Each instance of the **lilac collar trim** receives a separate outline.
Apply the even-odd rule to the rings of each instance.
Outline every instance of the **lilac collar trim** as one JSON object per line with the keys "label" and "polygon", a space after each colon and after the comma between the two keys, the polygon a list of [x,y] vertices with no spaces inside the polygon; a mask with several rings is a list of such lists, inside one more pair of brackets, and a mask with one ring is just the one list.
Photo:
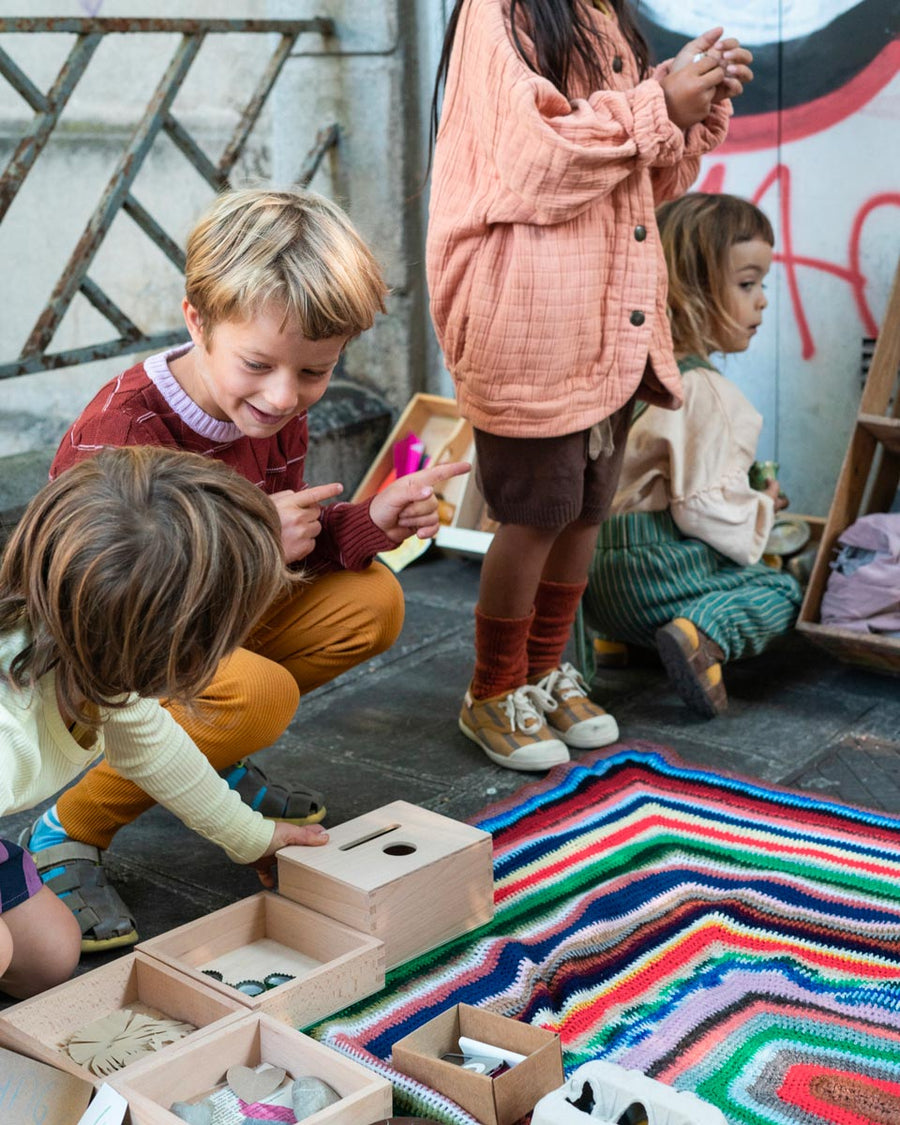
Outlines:
{"label": "lilac collar trim", "polygon": [[184,354],[195,345],[189,343],[146,358],[143,364],[147,376],[156,387],[167,403],[190,429],[209,440],[219,443],[231,443],[246,435],[233,422],[216,419],[205,412],[191,399],[174,377],[167,362]]}

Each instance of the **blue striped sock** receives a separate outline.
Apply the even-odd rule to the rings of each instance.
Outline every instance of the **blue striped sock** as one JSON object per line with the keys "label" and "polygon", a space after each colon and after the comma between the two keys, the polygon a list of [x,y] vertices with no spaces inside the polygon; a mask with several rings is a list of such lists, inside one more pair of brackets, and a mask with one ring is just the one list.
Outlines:
{"label": "blue striped sock", "polygon": [[58,818],[56,805],[52,805],[35,824],[28,845],[29,851],[38,851],[63,842],[68,838],[66,832]]}
{"label": "blue striped sock", "polygon": [[[36,852],[64,842],[69,838],[59,819],[56,810],[56,805],[52,805],[35,824],[28,845],[29,851]],[[41,873],[42,882],[46,883],[55,876],[64,872],[64,865],[46,870]],[[58,897],[65,897],[65,892]]]}

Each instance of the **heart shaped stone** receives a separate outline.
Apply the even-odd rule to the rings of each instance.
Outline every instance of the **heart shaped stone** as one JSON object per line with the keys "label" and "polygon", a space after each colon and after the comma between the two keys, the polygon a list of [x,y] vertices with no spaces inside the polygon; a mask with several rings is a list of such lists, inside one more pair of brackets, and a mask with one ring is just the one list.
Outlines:
{"label": "heart shaped stone", "polygon": [[227,1070],[226,1079],[233,1092],[245,1103],[254,1104],[273,1094],[284,1081],[286,1073],[283,1068],[273,1067],[257,1070],[241,1065],[234,1065]]}

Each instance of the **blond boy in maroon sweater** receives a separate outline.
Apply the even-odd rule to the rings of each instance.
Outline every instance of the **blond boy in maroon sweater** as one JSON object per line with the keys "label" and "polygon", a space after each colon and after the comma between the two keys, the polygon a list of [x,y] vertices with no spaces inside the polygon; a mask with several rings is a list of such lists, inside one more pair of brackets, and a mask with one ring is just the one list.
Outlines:
{"label": "blond boy in maroon sweater", "polygon": [[[371,326],[387,292],[379,267],[343,212],[328,200],[308,192],[253,189],[220,195],[193,230],[188,242],[183,313],[192,342],[139,363],[101,389],[63,438],[51,469],[51,478],[105,446],[156,445],[192,451],[224,461],[271,496],[280,517],[285,558],[308,571],[310,582],[269,610],[243,646],[221,663],[217,676],[192,710],[166,704],[178,722],[248,804],[269,816],[299,824],[319,822],[325,815],[324,797],[315,790],[274,785],[246,757],[279,738],[295,713],[300,696],[385,649],[397,638],[403,621],[403,597],[395,577],[373,557],[413,534],[429,538],[438,528],[434,484],[469,469],[464,463],[437,466],[406,476],[368,502],[323,504],[343,491],[339,482],[306,487],[307,411],[323,396],[346,342]],[[138,940],[133,918],[104,876],[99,857],[116,831],[154,803],[147,794],[103,763],[92,768],[23,838],[48,885],[58,888],[81,921],[84,950],[109,948]]]}

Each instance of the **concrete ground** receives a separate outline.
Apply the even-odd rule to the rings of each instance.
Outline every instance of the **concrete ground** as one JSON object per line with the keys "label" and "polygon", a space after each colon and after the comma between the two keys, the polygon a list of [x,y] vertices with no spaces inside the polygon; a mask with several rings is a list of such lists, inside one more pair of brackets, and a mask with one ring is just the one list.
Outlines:
{"label": "concrete ground", "polygon": [[[494,766],[457,729],[456,718],[472,663],[473,615],[479,576],[478,561],[443,555],[434,548],[400,575],[407,599],[406,625],[398,642],[389,652],[306,697],[285,736],[256,758],[273,780],[297,783],[305,780],[326,793],[329,810],[325,825],[338,823],[400,798],[462,820],[524,783],[529,777]],[[594,694],[618,718],[622,740],[644,739],[673,748],[687,761],[838,797],[849,802],[900,813],[900,693],[897,679],[843,665],[795,634],[764,656],[725,669],[731,709],[712,722],[693,716],[669,688],[660,667],[650,664],[605,674],[595,683]],[[191,833],[166,811],[156,808],[120,833],[105,859],[110,874],[135,913],[141,938],[148,938],[258,891],[255,872],[233,865],[219,850]],[[12,837],[35,815],[32,811],[0,820],[0,835]],[[83,957],[82,972],[118,955]]]}

